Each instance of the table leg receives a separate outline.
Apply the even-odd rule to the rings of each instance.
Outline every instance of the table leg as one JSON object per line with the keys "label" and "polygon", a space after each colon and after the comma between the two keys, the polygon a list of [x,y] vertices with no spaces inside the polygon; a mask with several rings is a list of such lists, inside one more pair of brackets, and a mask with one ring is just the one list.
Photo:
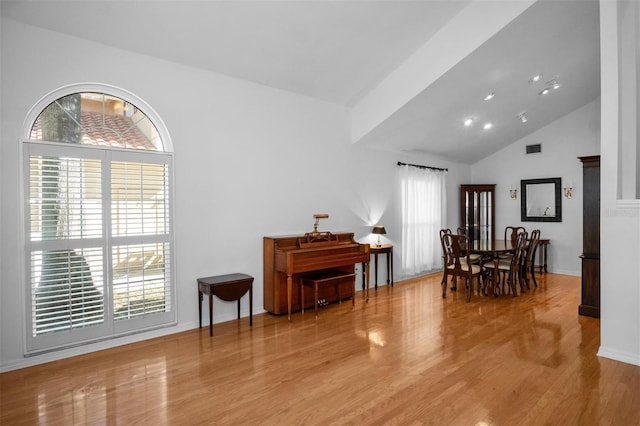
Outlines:
{"label": "table leg", "polygon": [[250,326],[252,326],[252,314],[253,296],[252,284],[251,282],[249,289],[249,299],[250,306],[249,304],[250,320]]}
{"label": "table leg", "polygon": [[378,282],[378,255],[377,251],[374,255],[374,259],[375,279],[375,289],[377,292]]}
{"label": "table leg", "polygon": [[394,270],[393,263],[394,265],[393,255],[393,251],[391,251],[388,255],[390,258],[390,262],[391,280],[391,285],[393,288],[394,284]]}
{"label": "table leg", "polygon": [[[538,245],[540,246],[539,257],[539,271],[541,275],[543,272],[543,265],[544,265],[543,261],[543,257],[544,245]],[[537,248],[536,249],[537,251]]]}
{"label": "table leg", "polygon": [[203,327],[202,326],[202,305],[203,295],[201,291],[199,289],[198,293],[199,305],[199,328]]}
{"label": "table leg", "polygon": [[365,288],[365,262],[362,262],[362,289],[364,292]]}
{"label": "table leg", "polygon": [[213,332],[213,320],[212,322],[213,314],[212,302],[213,298],[213,291],[211,291],[208,296],[209,296],[209,311],[210,331],[210,336],[212,336]]}
{"label": "table leg", "polygon": [[547,244],[545,244],[543,245],[544,259],[544,272],[547,273]]}
{"label": "table leg", "polygon": [[355,287],[355,282],[356,280],[354,275],[353,279],[352,294],[352,309],[356,308],[355,307],[355,291],[356,285]]}
{"label": "table leg", "polygon": [[389,280],[390,274],[390,253],[387,253],[386,256],[387,277],[387,286],[389,286],[390,282],[390,278]]}
{"label": "table leg", "polygon": [[240,319],[240,300],[242,299],[238,299],[237,302],[237,318]]}

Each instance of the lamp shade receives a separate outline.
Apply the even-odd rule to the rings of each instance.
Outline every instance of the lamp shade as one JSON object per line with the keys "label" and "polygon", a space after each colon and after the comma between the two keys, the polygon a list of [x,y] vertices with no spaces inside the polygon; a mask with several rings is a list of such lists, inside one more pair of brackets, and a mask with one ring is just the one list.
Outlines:
{"label": "lamp shade", "polygon": [[384,226],[383,226],[377,225],[379,226],[374,226],[372,232],[374,234],[378,234],[382,235],[386,234],[386,231]]}

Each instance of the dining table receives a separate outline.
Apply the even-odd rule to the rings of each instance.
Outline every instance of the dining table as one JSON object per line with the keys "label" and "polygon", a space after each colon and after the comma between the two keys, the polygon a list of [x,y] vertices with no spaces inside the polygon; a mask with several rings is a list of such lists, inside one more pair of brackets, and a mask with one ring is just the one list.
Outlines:
{"label": "dining table", "polygon": [[[501,255],[512,254],[515,252],[515,247],[513,242],[509,238],[508,240],[502,239],[484,239],[482,240],[473,240],[469,242],[469,252],[473,254],[479,254],[481,257],[481,263],[483,266],[483,281],[489,274],[491,278],[491,289],[494,295],[497,296],[497,283],[499,270],[498,265],[499,259]],[[493,270],[486,269],[484,265],[489,264],[487,263],[493,262]]]}
{"label": "dining table", "polygon": [[512,253],[516,250],[511,240],[498,239],[488,240],[474,240],[470,241],[470,249],[471,253],[478,254],[496,255],[508,253]]}

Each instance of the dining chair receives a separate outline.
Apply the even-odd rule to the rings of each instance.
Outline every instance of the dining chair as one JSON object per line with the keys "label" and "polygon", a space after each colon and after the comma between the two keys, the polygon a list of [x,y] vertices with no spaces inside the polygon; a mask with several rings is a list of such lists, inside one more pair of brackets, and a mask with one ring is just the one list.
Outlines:
{"label": "dining chair", "polygon": [[448,234],[443,234],[443,246],[447,248],[446,252],[447,256],[442,285],[443,289],[443,298],[446,298],[446,282],[448,276],[464,278],[466,283],[467,297],[467,302],[470,302],[473,290],[473,280],[476,279],[478,291],[480,293],[481,281],[480,283],[481,269],[481,265],[472,263],[470,259],[470,254],[468,249],[469,245],[468,237],[464,235]]}
{"label": "dining chair", "polygon": [[525,228],[521,226],[506,226],[505,229],[504,234],[504,238],[505,242],[507,241],[511,241],[512,245],[515,246],[516,241],[517,237],[520,232],[526,232]]}
{"label": "dining chair", "polygon": [[[506,226],[504,233],[504,240],[506,244],[509,240],[514,248],[515,247],[518,234],[522,232],[526,232],[525,228],[521,226]],[[504,254],[499,257],[504,260],[511,260],[512,254],[508,254]]]}
{"label": "dining chair", "polygon": [[[442,228],[439,232],[441,244],[442,253],[443,265],[443,272],[446,268],[446,265],[448,248],[445,245],[444,235],[447,234],[452,234],[451,230],[447,228],[443,229]],[[443,276],[441,284],[445,286],[446,280],[446,270],[443,274]]]}
{"label": "dining chair", "polygon": [[[526,248],[527,232],[521,232],[517,234],[514,251],[510,258],[500,258],[496,261],[488,262],[483,265],[484,269],[488,270],[492,268],[497,271],[493,281],[496,285],[494,291],[501,288],[496,284],[500,281],[502,285],[501,292],[505,295],[505,283],[515,297],[517,294],[516,283],[520,283],[521,291],[524,292],[522,268],[525,246]],[[499,275],[503,276],[499,281]]]}
{"label": "dining chair", "polygon": [[[482,259],[481,260],[481,255],[472,253],[470,256],[472,263],[480,263]],[[465,227],[457,227],[457,234],[460,235],[466,235],[468,238],[469,236],[467,233],[467,228]]]}
{"label": "dining chair", "polygon": [[[445,257],[447,253],[451,254],[452,249],[449,245],[448,247],[443,239],[443,234],[452,234],[452,231],[447,228],[440,230],[440,236],[442,249],[443,263],[443,271],[446,267],[446,262]],[[480,255],[476,254],[469,254],[469,257],[472,263],[479,264],[481,259]],[[457,283],[456,276],[452,276],[452,285],[451,289],[455,291],[457,288]],[[442,286],[446,281],[446,273],[443,273]],[[466,229],[458,227],[457,230],[459,235],[463,235],[465,234],[460,234],[460,230]],[[464,250],[468,249],[464,246]]]}
{"label": "dining chair", "polygon": [[523,262],[523,270],[522,274],[527,288],[530,288],[529,281],[529,271],[531,274],[532,280],[536,288],[538,286],[535,275],[535,254],[536,250],[540,237],[541,230],[535,228],[531,233],[530,237],[527,241],[525,254]]}

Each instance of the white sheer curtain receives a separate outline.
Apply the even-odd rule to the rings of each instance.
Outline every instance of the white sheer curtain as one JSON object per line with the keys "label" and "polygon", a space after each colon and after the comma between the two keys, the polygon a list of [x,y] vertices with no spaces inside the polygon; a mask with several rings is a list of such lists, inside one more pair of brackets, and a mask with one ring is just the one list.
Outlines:
{"label": "white sheer curtain", "polygon": [[404,275],[409,276],[441,267],[441,247],[439,237],[439,232],[446,220],[446,196],[445,183],[446,171],[403,165],[400,169],[402,224],[402,270]]}

